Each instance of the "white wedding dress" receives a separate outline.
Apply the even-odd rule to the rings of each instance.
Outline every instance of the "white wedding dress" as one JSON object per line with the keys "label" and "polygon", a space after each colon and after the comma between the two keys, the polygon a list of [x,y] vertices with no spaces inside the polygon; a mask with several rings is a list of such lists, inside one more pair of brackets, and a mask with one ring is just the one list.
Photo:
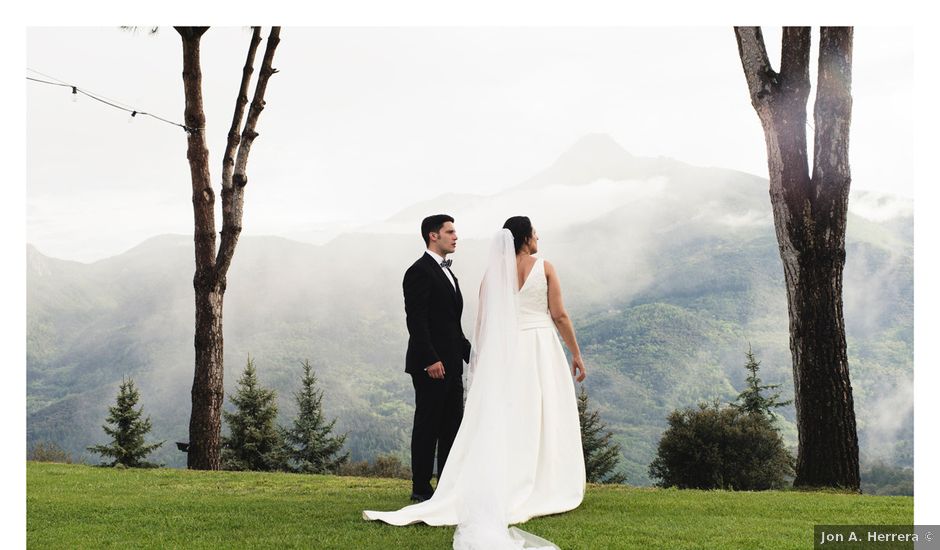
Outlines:
{"label": "white wedding dress", "polygon": [[469,387],[464,416],[432,499],[391,512],[363,511],[363,518],[401,526],[421,522],[431,525],[456,525],[454,550],[496,550],[504,548],[557,548],[553,543],[507,525],[524,522],[533,517],[570,511],[583,501],[586,480],[576,400],[571,371],[548,309],[547,284],[543,260],[539,258],[519,291],[511,232],[503,229],[494,238],[487,270],[483,280],[468,380]]}

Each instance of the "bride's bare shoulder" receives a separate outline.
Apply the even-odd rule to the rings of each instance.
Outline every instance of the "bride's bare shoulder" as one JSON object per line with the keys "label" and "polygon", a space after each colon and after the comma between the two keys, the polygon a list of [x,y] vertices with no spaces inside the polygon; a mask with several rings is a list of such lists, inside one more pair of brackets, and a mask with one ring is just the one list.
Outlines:
{"label": "bride's bare shoulder", "polygon": [[554,267],[552,263],[547,260],[543,260],[543,265],[545,274],[547,278],[551,279],[556,277],[556,272]]}

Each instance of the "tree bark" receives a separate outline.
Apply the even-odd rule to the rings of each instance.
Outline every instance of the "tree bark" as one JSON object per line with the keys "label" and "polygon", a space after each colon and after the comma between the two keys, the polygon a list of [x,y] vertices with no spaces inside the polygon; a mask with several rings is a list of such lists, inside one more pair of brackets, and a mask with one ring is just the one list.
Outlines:
{"label": "tree bark", "polygon": [[[233,165],[228,165],[233,149],[227,149],[223,181],[223,225],[220,248],[217,259],[217,269],[224,275],[228,269],[242,228],[241,223],[243,215],[244,190],[247,185],[247,163],[251,146],[258,135],[256,126],[265,104],[264,98],[269,78],[278,71],[272,67],[274,53],[279,43],[280,27],[271,27],[253,98],[249,108],[245,125],[237,142],[237,151]],[[253,59],[261,29],[256,28],[249,56],[249,64]],[[236,114],[239,125],[245,105],[240,94],[236,109]],[[243,90],[248,91],[245,76],[252,74],[247,63],[243,75]],[[231,145],[233,132],[237,135],[237,126],[234,119],[229,139]],[[247,93],[243,99],[247,102]]]}
{"label": "tree bark", "polygon": [[217,470],[221,468],[221,414],[224,397],[223,388],[223,307],[224,286],[219,286],[212,281],[199,281],[198,273],[195,280],[196,322],[194,344],[196,353],[194,377],[191,393],[192,406],[189,430],[190,444],[187,457],[187,468],[203,470]]}
{"label": "tree bark", "polygon": [[[223,217],[222,241],[217,257],[216,248],[214,203],[215,197],[209,170],[209,153],[205,137],[205,118],[201,86],[200,39],[209,27],[175,27],[182,39],[183,53],[183,76],[185,99],[185,122],[188,138],[187,157],[191,172],[194,225],[195,272],[193,280],[195,295],[195,367],[191,394],[190,441],[187,464],[190,469],[218,470],[221,466],[221,413],[224,396],[223,381],[223,304],[227,274],[241,228],[243,191],[247,178],[243,176],[247,159],[247,149],[237,164],[234,155],[236,148],[244,148],[244,134],[250,130],[252,140],[257,134],[253,129],[258,117],[249,115],[249,124],[243,132],[239,131],[247,100],[247,93],[256,51],[260,42],[260,28],[254,27],[223,161],[222,183]],[[274,27],[271,33],[275,41],[269,41],[254,100],[262,105],[267,80],[275,71],[271,65],[279,34],[279,27]],[[233,173],[240,169],[242,185]]]}
{"label": "tree bark", "polygon": [[842,285],[845,256],[845,232],[850,178],[848,148],[851,113],[851,71],[852,29],[822,27],[815,118],[813,170],[809,175],[806,133],[806,106],[810,90],[809,70],[810,28],[784,28],[780,74],[772,71],[759,27],[735,27],[737,43],[752,102],[762,124],[767,148],[771,201],[787,293],[799,445],[794,486],[859,489],[858,440],[846,348],[842,300]]}
{"label": "tree bark", "polygon": [[202,94],[202,79],[200,61],[200,41],[207,28],[177,27],[183,45],[183,76],[185,99],[185,121],[188,145],[187,154],[191,174],[194,227],[195,271],[193,282],[195,293],[195,364],[193,385],[191,391],[190,444],[187,460],[188,467],[194,469],[220,469],[220,444],[223,360],[222,304],[225,288],[218,284],[215,268],[216,252],[214,207],[215,194],[211,184],[209,165],[209,153],[205,137],[205,118]]}

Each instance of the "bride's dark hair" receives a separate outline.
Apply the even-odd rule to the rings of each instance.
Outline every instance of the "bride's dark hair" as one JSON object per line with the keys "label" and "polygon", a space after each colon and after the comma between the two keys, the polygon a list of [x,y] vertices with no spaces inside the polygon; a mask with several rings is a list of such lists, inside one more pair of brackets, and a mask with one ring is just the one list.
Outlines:
{"label": "bride's dark hair", "polygon": [[515,252],[518,254],[527,241],[532,238],[533,230],[530,219],[526,216],[514,216],[507,219],[502,227],[509,230],[513,236]]}

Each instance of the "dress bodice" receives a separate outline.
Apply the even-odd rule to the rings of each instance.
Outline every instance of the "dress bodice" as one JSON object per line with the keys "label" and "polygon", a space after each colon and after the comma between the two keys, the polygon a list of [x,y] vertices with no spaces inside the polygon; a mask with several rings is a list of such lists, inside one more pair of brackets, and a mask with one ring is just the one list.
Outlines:
{"label": "dress bodice", "polygon": [[519,292],[519,328],[523,330],[533,328],[554,327],[548,310],[547,281],[542,257],[537,259],[528,276]]}

